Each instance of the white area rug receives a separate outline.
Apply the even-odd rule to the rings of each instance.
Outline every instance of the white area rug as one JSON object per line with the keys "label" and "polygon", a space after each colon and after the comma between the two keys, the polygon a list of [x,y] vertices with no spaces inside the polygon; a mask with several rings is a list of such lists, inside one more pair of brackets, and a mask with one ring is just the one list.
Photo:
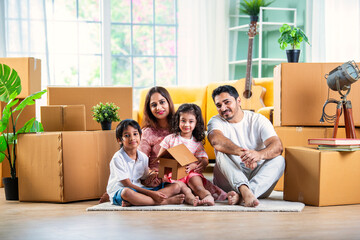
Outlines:
{"label": "white area rug", "polygon": [[260,199],[260,204],[255,208],[246,207],[238,205],[228,205],[227,202],[216,202],[215,206],[198,206],[196,207],[188,205],[183,204],[179,205],[173,205],[151,206],[138,206],[124,207],[113,205],[109,202],[93,206],[86,209],[88,211],[203,211],[244,212],[301,212],[305,205],[299,202],[291,202],[282,200],[282,191],[280,199],[280,193],[273,193],[269,198],[265,199]]}

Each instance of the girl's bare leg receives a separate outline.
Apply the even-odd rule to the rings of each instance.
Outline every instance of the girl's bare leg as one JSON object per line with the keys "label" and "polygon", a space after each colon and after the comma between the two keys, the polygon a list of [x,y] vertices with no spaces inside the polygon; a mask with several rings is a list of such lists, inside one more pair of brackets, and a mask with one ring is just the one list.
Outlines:
{"label": "girl's bare leg", "polygon": [[189,184],[190,188],[194,191],[195,195],[199,196],[200,199],[199,204],[200,205],[207,205],[212,206],[215,204],[214,199],[209,191],[204,188],[203,182],[201,177],[199,176],[195,176],[191,177],[188,184]]}
{"label": "girl's bare leg", "polygon": [[191,190],[185,183],[180,181],[176,181],[175,183],[179,185],[183,194],[185,194],[185,203],[189,204],[190,205],[197,206],[199,202],[199,198],[198,196],[194,196]]}

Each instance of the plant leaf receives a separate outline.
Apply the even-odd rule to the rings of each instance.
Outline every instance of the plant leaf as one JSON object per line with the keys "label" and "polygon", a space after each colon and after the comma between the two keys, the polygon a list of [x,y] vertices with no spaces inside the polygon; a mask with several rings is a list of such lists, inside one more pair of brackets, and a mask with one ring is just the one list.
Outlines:
{"label": "plant leaf", "polygon": [[6,151],[7,147],[6,141],[4,135],[1,135],[0,138],[0,152],[2,152]]}
{"label": "plant leaf", "polygon": [[5,154],[2,152],[0,152],[0,163],[2,163],[5,158]]}
{"label": "plant leaf", "polygon": [[22,109],[28,105],[32,105],[35,104],[35,100],[41,98],[41,96],[45,93],[46,93],[47,90],[43,90],[38,92],[37,92],[31,95],[26,98],[16,107],[14,111],[17,111]]}
{"label": "plant leaf", "polygon": [[8,66],[4,64],[0,64],[0,101],[8,102],[10,98],[10,96],[15,96],[14,98],[21,93],[21,81],[16,70],[12,69]]}

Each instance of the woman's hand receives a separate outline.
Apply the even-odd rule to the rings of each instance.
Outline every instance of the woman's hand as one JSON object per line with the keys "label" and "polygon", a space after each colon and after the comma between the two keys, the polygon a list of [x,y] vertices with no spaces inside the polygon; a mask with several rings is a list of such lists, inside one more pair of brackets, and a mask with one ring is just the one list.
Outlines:
{"label": "woman's hand", "polygon": [[148,176],[145,180],[142,181],[142,184],[147,187],[156,187],[161,184],[161,180],[162,179],[158,178],[158,173],[156,172],[154,172],[149,175]]}

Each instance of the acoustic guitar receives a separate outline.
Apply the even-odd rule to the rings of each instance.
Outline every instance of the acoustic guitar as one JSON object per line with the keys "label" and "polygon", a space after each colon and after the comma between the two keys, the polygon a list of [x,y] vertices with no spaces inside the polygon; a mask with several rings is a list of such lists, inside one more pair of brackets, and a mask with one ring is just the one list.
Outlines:
{"label": "acoustic guitar", "polygon": [[258,86],[253,86],[252,75],[252,61],[253,45],[253,41],[256,34],[256,29],[257,21],[251,21],[250,26],[248,33],[249,38],[248,47],[247,65],[246,70],[246,79],[241,79],[238,81],[243,82],[244,90],[239,92],[241,100],[241,105],[242,109],[246,110],[257,111],[261,108],[265,106],[263,102],[263,98],[266,91],[264,87]]}

